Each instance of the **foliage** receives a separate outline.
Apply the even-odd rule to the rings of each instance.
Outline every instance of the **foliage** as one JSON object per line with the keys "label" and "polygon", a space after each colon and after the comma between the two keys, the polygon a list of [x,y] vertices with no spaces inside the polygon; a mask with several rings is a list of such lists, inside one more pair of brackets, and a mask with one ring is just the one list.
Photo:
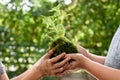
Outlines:
{"label": "foliage", "polygon": [[43,22],[46,26],[49,31],[49,32],[46,33],[46,38],[50,38],[50,42],[48,43],[51,44],[47,46],[49,46],[48,49],[49,50],[54,48],[54,52],[55,52],[52,57],[54,57],[58,55],[63,52],[70,53],[76,53],[78,52],[77,48],[72,41],[69,40],[65,35],[66,32],[64,27],[63,23],[65,16],[65,14],[60,11],[61,5],[58,5],[58,6],[54,8],[51,10],[50,11],[50,12],[54,12],[54,15],[50,16],[43,16]]}
{"label": "foliage", "polygon": [[[99,55],[106,55],[112,37],[115,31],[119,25],[120,23],[120,0],[72,0],[73,2],[69,5],[65,5],[63,0],[58,0],[55,2],[51,2],[48,0],[11,0],[11,1],[5,4],[0,4],[0,57],[1,61],[5,64],[9,77],[12,77],[17,75],[21,73],[27,69],[38,60],[41,56],[45,54],[48,47],[49,41],[50,41],[46,34],[47,33],[52,29],[48,28],[47,25],[51,25],[51,28],[53,27],[61,32],[61,30],[65,29],[66,33],[64,35],[72,41],[76,41],[80,42],[81,45],[87,48],[93,53]],[[62,5],[60,8],[56,7],[58,5]],[[48,35],[54,35],[57,33],[51,34],[51,33]],[[50,23],[54,23],[56,25],[49,24]],[[28,1],[27,3],[24,1]],[[47,23],[43,22],[46,21]],[[24,8],[27,7],[27,9]]]}
{"label": "foliage", "polygon": [[116,0],[115,1],[111,0],[79,0],[78,4],[75,9],[72,10],[67,13],[72,14],[66,18],[65,22],[67,27],[68,27],[67,31],[68,33],[67,35],[71,37],[75,38],[77,37],[80,44],[89,49],[92,53],[100,55],[106,55],[110,42],[115,31],[119,25],[120,21],[119,22],[120,18],[118,17],[120,14],[120,7],[119,9],[120,4],[119,3],[120,1]]}

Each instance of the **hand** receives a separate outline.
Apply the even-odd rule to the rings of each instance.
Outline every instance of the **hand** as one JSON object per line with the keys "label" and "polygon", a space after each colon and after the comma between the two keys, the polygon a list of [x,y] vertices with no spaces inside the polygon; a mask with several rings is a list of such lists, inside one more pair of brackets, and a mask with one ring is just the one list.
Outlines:
{"label": "hand", "polygon": [[[51,51],[50,51],[43,56],[34,66],[38,67],[36,68],[41,72],[39,73],[43,75],[42,76],[58,75],[59,75],[63,74],[68,64],[68,62],[70,59],[70,57],[65,58],[65,59],[64,58],[66,54],[64,53],[61,54],[51,59],[50,58],[54,52],[53,51],[52,49]],[[63,59],[65,60],[63,60],[61,62],[57,62],[62,59]]]}
{"label": "hand", "polygon": [[67,69],[71,70],[79,68],[85,68],[86,64],[85,66],[86,63],[89,59],[83,55],[78,53],[74,54],[76,53],[72,54],[67,54],[66,57],[70,57],[71,58],[71,62],[69,64],[69,68]]}
{"label": "hand", "polygon": [[87,49],[86,49],[80,45],[77,45],[77,47],[80,53],[87,57],[88,53],[89,53]]}

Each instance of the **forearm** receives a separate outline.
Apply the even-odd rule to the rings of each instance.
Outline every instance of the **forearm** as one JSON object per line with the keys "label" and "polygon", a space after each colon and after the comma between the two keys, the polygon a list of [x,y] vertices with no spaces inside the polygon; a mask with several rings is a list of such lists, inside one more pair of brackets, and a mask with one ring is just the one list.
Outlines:
{"label": "forearm", "polygon": [[0,76],[0,80],[9,80],[9,79],[6,73],[4,73]]}
{"label": "forearm", "polygon": [[86,55],[86,57],[87,57],[92,60],[101,64],[104,64],[105,60],[105,57],[104,56],[100,56],[92,54],[88,52]]}
{"label": "forearm", "polygon": [[95,62],[91,60],[87,60],[87,62],[85,64],[84,69],[85,69],[96,77],[100,80],[120,80],[120,70],[119,70],[105,66],[101,64]]}
{"label": "forearm", "polygon": [[34,67],[33,67],[29,69],[20,75],[15,77],[15,78],[10,79],[12,80],[40,80],[43,76],[44,75],[40,74],[39,70],[38,70]]}
{"label": "forearm", "polygon": [[88,51],[86,51],[88,50],[83,47],[79,45],[78,46],[77,45],[79,52],[88,58],[94,61],[99,63],[104,64],[105,60],[105,57],[101,56],[99,56],[92,54]]}

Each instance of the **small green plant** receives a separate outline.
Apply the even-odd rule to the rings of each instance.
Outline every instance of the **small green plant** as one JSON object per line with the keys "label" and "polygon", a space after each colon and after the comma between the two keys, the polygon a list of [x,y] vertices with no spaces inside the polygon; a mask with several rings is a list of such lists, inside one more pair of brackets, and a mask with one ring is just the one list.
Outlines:
{"label": "small green plant", "polygon": [[54,49],[54,54],[50,57],[54,57],[62,53],[63,52],[65,52],[69,54],[70,53],[77,53],[78,51],[75,45],[65,37],[58,37],[60,38],[56,39],[53,41],[51,43],[48,50],[52,49],[53,47]]}
{"label": "small green plant", "polygon": [[62,52],[71,53],[77,53],[78,52],[77,48],[73,42],[65,36],[65,28],[63,24],[63,21],[66,15],[66,14],[61,11],[60,8],[61,7],[59,4],[58,6],[52,9],[51,11],[52,11],[56,12],[52,15],[54,16],[44,17],[43,19],[43,23],[46,24],[47,28],[48,28],[49,32],[46,33],[47,37],[51,38],[50,39],[50,42],[48,46],[48,50],[47,51],[54,48],[54,54],[50,57],[54,57],[62,53]]}

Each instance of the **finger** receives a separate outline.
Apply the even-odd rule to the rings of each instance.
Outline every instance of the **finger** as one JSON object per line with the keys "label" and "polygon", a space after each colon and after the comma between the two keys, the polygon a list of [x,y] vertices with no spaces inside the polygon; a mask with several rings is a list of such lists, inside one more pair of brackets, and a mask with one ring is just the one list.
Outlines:
{"label": "finger", "polygon": [[66,63],[64,67],[63,65],[63,69],[66,70],[70,70],[75,69],[76,63],[76,61],[73,61]]}
{"label": "finger", "polygon": [[82,50],[87,50],[85,48],[80,45],[78,45],[78,47],[80,50],[84,49]]}
{"label": "finger", "polygon": [[64,53],[61,54],[51,59],[52,64],[53,63],[57,62],[65,57],[66,54]]}
{"label": "finger", "polygon": [[63,71],[59,72],[56,73],[56,76],[62,76],[66,74],[65,72],[67,72],[67,67],[69,64],[70,63],[66,63],[65,66],[62,67]]}
{"label": "finger", "polygon": [[66,57],[70,57],[72,60],[76,60],[76,59],[78,56],[78,54],[72,53],[71,54],[67,54]]}
{"label": "finger", "polygon": [[50,58],[54,52],[53,49],[51,50],[48,52],[47,52],[45,56],[46,58]]}
{"label": "finger", "polygon": [[83,47],[79,45],[77,46],[80,52],[83,53],[87,53],[89,51]]}
{"label": "finger", "polygon": [[[65,69],[64,71],[60,73],[61,72],[57,73],[56,72],[56,76],[61,77],[71,72],[69,71],[71,70]],[[67,66],[68,66],[68,65],[67,64]]]}
{"label": "finger", "polygon": [[68,60],[69,62],[71,58],[69,57],[68,57],[62,61],[58,63],[54,64],[54,68],[58,68],[66,65],[67,62],[68,64]]}
{"label": "finger", "polygon": [[68,69],[69,65],[70,65],[68,61],[63,67],[64,71]]}
{"label": "finger", "polygon": [[63,72],[65,70],[63,68],[60,68],[56,69],[53,71],[54,73],[55,74]]}
{"label": "finger", "polygon": [[64,72],[60,73],[56,73],[56,76],[61,77],[66,75],[71,72],[67,71],[66,69]]}

